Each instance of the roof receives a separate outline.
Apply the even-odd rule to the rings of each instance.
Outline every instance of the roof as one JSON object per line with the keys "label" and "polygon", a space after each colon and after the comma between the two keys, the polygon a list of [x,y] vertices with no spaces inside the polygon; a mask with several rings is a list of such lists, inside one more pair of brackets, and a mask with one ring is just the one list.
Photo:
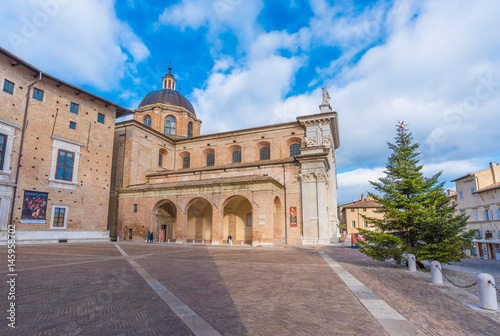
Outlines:
{"label": "roof", "polygon": [[139,106],[139,108],[150,105],[157,104],[165,104],[177,106],[182,107],[186,109],[195,116],[196,116],[194,108],[190,102],[190,101],[177,91],[169,89],[161,89],[163,90],[154,91],[148,94],[142,101]]}
{"label": "roof", "polygon": [[381,207],[381,204],[375,201],[371,200],[366,200],[362,201],[359,201],[350,203],[342,206],[342,208],[377,208]]}
{"label": "roof", "polygon": [[474,174],[472,173],[468,173],[470,174],[467,174],[458,178],[451,180],[451,182],[454,182],[462,179],[467,177],[474,176]]}
{"label": "roof", "polygon": [[98,100],[102,102],[107,106],[112,106],[116,108],[116,118],[121,117],[133,113],[133,111],[129,109],[125,108],[110,101],[78,87],[68,83],[49,74],[44,72],[27,62],[3,48],[0,46],[0,53],[16,62],[11,65],[21,65],[27,68],[32,71],[36,72],[36,76],[40,73],[42,74],[42,78],[47,78],[55,82],[59,85],[63,85],[69,88],[76,90],[79,94],[83,93],[89,96],[94,99]]}
{"label": "roof", "polygon": [[488,186],[477,190],[473,192],[475,194],[480,193],[497,189],[500,189],[500,182],[499,182],[492,184]]}

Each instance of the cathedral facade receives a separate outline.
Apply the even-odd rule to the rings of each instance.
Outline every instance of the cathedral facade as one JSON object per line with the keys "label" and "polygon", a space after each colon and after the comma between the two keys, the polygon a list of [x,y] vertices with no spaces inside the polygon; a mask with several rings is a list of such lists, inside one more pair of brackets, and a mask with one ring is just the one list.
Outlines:
{"label": "cathedral facade", "polygon": [[329,104],[328,92],[323,88],[323,99],[319,113],[297,117],[296,121],[200,136],[201,123],[191,103],[176,90],[176,81],[170,69],[163,79],[163,89],[149,93],[134,112],[133,119],[117,123],[115,128],[111,188],[108,222],[110,236],[122,240],[145,240],[148,232],[153,232],[156,241],[182,243],[224,244],[231,235],[233,243],[257,246],[270,245],[300,245],[327,244],[338,240],[336,165],[335,151],[339,146],[338,117]]}

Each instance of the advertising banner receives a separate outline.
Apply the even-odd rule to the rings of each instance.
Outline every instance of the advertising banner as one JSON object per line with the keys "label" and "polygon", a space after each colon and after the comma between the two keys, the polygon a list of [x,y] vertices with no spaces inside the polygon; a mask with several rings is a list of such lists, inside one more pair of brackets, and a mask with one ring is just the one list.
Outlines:
{"label": "advertising banner", "polygon": [[290,227],[297,227],[297,207],[290,207]]}
{"label": "advertising banner", "polygon": [[24,223],[45,223],[46,219],[46,214],[48,194],[47,192],[30,191],[26,190],[25,189],[24,193],[21,222]]}

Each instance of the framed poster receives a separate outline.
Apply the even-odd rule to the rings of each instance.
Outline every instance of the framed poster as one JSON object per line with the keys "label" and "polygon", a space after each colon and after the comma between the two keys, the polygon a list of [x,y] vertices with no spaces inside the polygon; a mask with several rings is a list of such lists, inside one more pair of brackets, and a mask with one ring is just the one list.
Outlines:
{"label": "framed poster", "polygon": [[290,207],[290,227],[297,227],[297,207]]}
{"label": "framed poster", "polygon": [[32,191],[25,190],[24,195],[22,209],[21,223],[45,223],[46,219],[47,201],[48,197],[48,193],[44,192]]}

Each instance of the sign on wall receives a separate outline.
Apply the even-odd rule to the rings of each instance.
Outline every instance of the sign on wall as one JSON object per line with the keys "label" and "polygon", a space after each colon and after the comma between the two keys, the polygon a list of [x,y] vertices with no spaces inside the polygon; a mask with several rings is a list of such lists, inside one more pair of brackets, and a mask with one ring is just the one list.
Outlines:
{"label": "sign on wall", "polygon": [[290,207],[290,227],[297,227],[297,207]]}
{"label": "sign on wall", "polygon": [[48,197],[48,193],[44,192],[32,191],[25,190],[24,193],[21,222],[26,223],[45,223],[46,217],[47,201]]}

